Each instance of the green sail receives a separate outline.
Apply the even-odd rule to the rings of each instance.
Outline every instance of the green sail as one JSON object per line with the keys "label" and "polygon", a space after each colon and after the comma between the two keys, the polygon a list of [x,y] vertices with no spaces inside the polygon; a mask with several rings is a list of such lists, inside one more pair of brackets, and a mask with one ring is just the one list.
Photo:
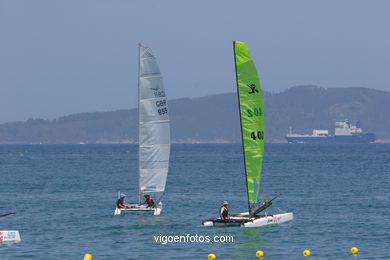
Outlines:
{"label": "green sail", "polygon": [[254,210],[255,204],[259,202],[259,196],[264,148],[264,125],[263,102],[259,78],[253,61],[248,48],[244,42],[234,42],[235,62],[240,113],[242,139],[244,154],[245,168],[247,184],[248,200],[250,214]]}

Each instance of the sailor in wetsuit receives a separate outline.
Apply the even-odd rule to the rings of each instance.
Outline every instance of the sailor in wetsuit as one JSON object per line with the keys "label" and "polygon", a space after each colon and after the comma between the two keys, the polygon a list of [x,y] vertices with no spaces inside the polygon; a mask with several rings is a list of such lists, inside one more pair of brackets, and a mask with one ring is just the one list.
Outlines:
{"label": "sailor in wetsuit", "polygon": [[144,205],[145,204],[149,205],[147,206],[150,207],[154,207],[154,203],[155,205],[153,198],[149,195],[144,195],[145,199]]}
{"label": "sailor in wetsuit", "polygon": [[129,208],[129,206],[125,204],[125,194],[121,194],[119,199],[117,201],[117,206],[116,204],[117,208],[121,209],[119,208]]}
{"label": "sailor in wetsuit", "polygon": [[220,219],[223,220],[229,219],[228,218],[228,202],[226,201],[225,200],[223,204],[220,208]]}

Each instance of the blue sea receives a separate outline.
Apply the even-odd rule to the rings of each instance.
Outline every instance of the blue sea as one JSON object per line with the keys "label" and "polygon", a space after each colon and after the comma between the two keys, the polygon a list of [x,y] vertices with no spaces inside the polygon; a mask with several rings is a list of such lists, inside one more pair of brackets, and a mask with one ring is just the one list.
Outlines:
{"label": "blue sea", "polygon": [[[261,197],[268,200],[280,192],[282,196],[274,201],[267,213],[294,212],[294,221],[282,225],[257,228],[207,228],[200,225],[203,220],[217,216],[219,207],[224,200],[230,201],[230,213],[238,213],[247,210],[245,180],[244,176],[242,150],[240,144],[173,144],[171,154],[171,161],[162,216],[124,214],[120,216],[113,216],[118,190],[127,194],[127,202],[136,202],[138,193],[138,149],[136,145],[0,145],[0,214],[16,211],[16,215],[0,218],[0,230],[20,230],[22,241],[18,244],[0,245],[0,259],[83,259],[84,254],[91,253],[95,259],[207,259],[208,253],[214,253],[218,259],[256,259],[255,252],[261,249],[265,254],[265,259],[303,259],[302,252],[306,248],[312,252],[312,259],[390,259],[390,144],[267,144],[261,183]],[[232,236],[234,241],[230,243],[155,243],[155,236],[187,236]],[[359,256],[351,256],[349,251],[352,246],[359,248]]]}

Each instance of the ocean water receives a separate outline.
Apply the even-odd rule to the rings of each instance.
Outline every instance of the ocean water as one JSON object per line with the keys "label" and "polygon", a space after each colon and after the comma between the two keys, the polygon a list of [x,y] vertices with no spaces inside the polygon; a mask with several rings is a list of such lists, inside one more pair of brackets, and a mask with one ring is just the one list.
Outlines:
{"label": "ocean water", "polygon": [[[261,186],[261,198],[269,199],[279,192],[283,193],[268,210],[269,214],[285,211],[294,212],[294,220],[286,224],[257,228],[207,228],[200,225],[203,220],[217,216],[221,201],[229,200],[231,213],[246,211],[246,195],[241,146],[237,144],[174,144],[172,148],[170,169],[165,197],[163,215],[157,216],[124,214],[120,216],[113,216],[118,189],[128,195],[127,202],[136,202],[137,186],[138,151],[136,145],[0,145],[0,215],[15,210],[17,215],[0,218],[0,230],[19,230],[22,238],[21,244],[0,245],[0,259],[82,259],[85,253],[93,254],[95,260],[106,259],[206,259],[209,253],[217,254],[217,259],[256,259],[255,252],[262,249],[268,259],[303,259],[302,250],[309,249],[312,253],[311,259],[390,259],[390,144],[353,144],[349,145],[323,144],[267,144]],[[153,236],[166,236],[170,235],[213,236],[233,235],[234,243],[156,243]],[[359,248],[359,257],[350,256],[349,250],[353,245]]]}

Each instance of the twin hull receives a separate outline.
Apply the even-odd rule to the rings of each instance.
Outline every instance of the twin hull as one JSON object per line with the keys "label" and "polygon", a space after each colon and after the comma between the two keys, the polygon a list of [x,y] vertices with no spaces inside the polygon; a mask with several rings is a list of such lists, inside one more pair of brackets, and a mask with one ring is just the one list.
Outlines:
{"label": "twin hull", "polygon": [[[268,215],[262,216],[257,218],[241,217],[234,217],[236,216],[229,217],[229,221],[222,221],[221,219],[209,220],[203,222],[202,225],[205,226],[230,226],[253,227],[259,227],[269,225],[281,224],[289,221],[293,220],[293,213],[282,213],[284,214]],[[248,213],[242,213],[238,215],[248,215]]]}
{"label": "twin hull", "polygon": [[153,212],[153,215],[160,215],[162,210],[162,202],[159,202],[157,206],[153,207],[148,207],[144,205],[134,204],[128,204],[129,208],[116,208],[114,212],[114,215],[121,215],[122,211],[124,212],[137,213],[149,213]]}

